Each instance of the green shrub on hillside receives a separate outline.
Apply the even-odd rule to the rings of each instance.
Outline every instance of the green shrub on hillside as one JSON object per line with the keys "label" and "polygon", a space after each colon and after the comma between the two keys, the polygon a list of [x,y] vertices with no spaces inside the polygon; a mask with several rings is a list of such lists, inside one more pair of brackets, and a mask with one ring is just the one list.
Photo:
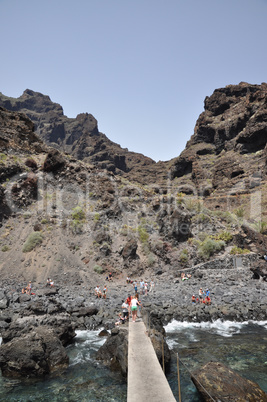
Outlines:
{"label": "green shrub on hillside", "polygon": [[73,219],[70,225],[73,233],[75,234],[79,234],[82,233],[83,229],[83,224],[85,220],[86,216],[85,212],[83,210],[80,206],[74,207],[71,213],[72,219]]}
{"label": "green shrub on hillside", "polygon": [[99,274],[103,274],[104,270],[101,266],[97,265],[95,265],[93,269],[95,270],[93,271]]}
{"label": "green shrub on hillside", "polygon": [[146,229],[146,228],[141,225],[140,226],[139,224],[138,229],[139,238],[142,243],[146,243],[148,241],[149,237],[149,235]]}
{"label": "green shrub on hillside", "polygon": [[100,214],[99,213],[95,213],[94,217],[94,221],[96,222],[99,221],[100,217]]}
{"label": "green shrub on hillside", "polygon": [[233,238],[233,237],[231,233],[226,231],[224,231],[220,233],[213,236],[211,237],[215,240],[221,240],[225,242],[225,243],[229,243]]}
{"label": "green shrub on hillside", "polygon": [[6,252],[9,251],[9,247],[6,245],[4,245],[1,249],[2,252]]}
{"label": "green shrub on hillside", "polygon": [[186,264],[187,263],[189,258],[188,257],[188,251],[185,247],[185,249],[183,249],[179,257],[179,260],[182,265]]}
{"label": "green shrub on hillside", "polygon": [[200,213],[198,214],[194,216],[193,215],[192,222],[195,223],[199,224],[202,223],[209,223],[211,222],[211,218],[207,215],[203,213]]}
{"label": "green shrub on hillside", "polygon": [[267,230],[267,223],[263,221],[259,221],[257,222],[253,225],[256,231],[262,234],[263,233]]}
{"label": "green shrub on hillside", "polygon": [[29,252],[33,250],[36,246],[42,243],[43,239],[41,232],[35,231],[37,232],[32,232],[28,237],[22,249],[23,252]]}
{"label": "green shrub on hillside", "polygon": [[219,218],[229,224],[230,224],[234,223],[236,219],[234,217],[229,211],[213,211],[213,215]]}
{"label": "green shrub on hillside", "polygon": [[235,215],[239,218],[243,218],[244,217],[245,211],[243,207],[240,207],[234,210]]}
{"label": "green shrub on hillside", "polygon": [[72,231],[75,234],[79,234],[83,232],[83,223],[81,221],[77,220],[73,220],[70,224]]}
{"label": "green shrub on hillside", "polygon": [[86,216],[84,211],[83,210],[80,206],[76,206],[78,207],[73,208],[71,215],[72,215],[72,219],[77,221],[81,221],[85,220]]}
{"label": "green shrub on hillside", "polygon": [[250,253],[250,250],[246,249],[243,249],[236,246],[235,246],[231,249],[230,254],[232,255],[241,254],[245,254]]}
{"label": "green shrub on hillside", "polygon": [[49,222],[48,219],[44,218],[41,220],[41,224],[47,224]]}
{"label": "green shrub on hillside", "polygon": [[221,240],[214,240],[210,238],[206,238],[203,242],[200,243],[199,248],[199,255],[204,258],[206,259],[210,258],[210,256],[222,250],[225,246],[225,242]]}
{"label": "green shrub on hillside", "polygon": [[3,153],[0,153],[0,163],[2,163],[2,164],[6,161],[7,157],[7,155]]}

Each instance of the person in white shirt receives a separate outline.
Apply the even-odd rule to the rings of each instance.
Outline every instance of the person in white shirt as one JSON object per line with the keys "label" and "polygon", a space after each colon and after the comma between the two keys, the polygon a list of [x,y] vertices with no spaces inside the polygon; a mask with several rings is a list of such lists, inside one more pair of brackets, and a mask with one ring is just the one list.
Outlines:
{"label": "person in white shirt", "polygon": [[133,297],[135,298],[132,298],[130,306],[131,307],[132,315],[132,322],[135,322],[136,321],[137,313],[137,305],[140,305],[140,303],[137,298],[138,297]]}

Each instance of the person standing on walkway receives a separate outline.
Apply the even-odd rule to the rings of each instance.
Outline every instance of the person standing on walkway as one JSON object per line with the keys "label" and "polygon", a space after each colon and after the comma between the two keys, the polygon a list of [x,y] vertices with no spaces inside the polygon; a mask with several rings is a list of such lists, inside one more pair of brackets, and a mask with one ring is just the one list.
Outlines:
{"label": "person standing on walkway", "polygon": [[132,318],[132,322],[135,322],[136,321],[137,313],[137,306],[141,304],[140,303],[135,296],[133,299],[132,297],[130,308],[131,306]]}

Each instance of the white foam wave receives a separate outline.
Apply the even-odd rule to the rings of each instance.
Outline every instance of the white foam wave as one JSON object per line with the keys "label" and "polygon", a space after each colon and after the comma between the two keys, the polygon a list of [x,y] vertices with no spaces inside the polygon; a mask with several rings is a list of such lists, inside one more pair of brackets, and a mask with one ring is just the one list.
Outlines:
{"label": "white foam wave", "polygon": [[74,339],[74,345],[70,345],[68,349],[68,353],[70,358],[70,366],[91,361],[91,352],[98,350],[104,343],[107,337],[98,337],[100,330],[95,331],[83,330],[76,330],[76,336]]}
{"label": "white foam wave", "polygon": [[170,334],[175,332],[184,331],[188,329],[198,329],[215,333],[222,336],[229,337],[233,336],[234,334],[238,334],[242,328],[251,323],[255,325],[259,325],[267,329],[267,321],[246,321],[242,322],[230,321],[229,320],[223,321],[219,319],[212,322],[202,322],[198,323],[192,322],[182,322],[174,320],[165,326],[166,333]]}

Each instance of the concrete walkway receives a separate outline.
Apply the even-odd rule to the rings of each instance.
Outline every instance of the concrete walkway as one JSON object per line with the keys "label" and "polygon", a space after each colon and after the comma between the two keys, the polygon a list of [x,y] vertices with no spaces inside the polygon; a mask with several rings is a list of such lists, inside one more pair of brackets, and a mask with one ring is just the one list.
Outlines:
{"label": "concrete walkway", "polygon": [[135,323],[130,320],[129,324],[128,347],[128,375],[127,398],[127,402],[169,402],[176,401],[170,388],[167,380],[164,374],[153,347],[151,341],[146,333],[146,329],[144,324],[139,317]]}

